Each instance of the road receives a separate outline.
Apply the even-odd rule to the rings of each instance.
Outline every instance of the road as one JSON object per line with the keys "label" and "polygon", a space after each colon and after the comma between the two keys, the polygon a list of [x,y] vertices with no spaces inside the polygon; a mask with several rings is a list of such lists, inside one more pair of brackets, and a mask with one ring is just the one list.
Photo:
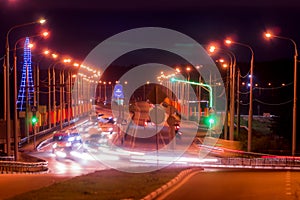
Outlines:
{"label": "road", "polygon": [[300,199],[300,172],[292,171],[261,171],[225,170],[217,170],[207,169],[202,172],[196,174],[189,179],[184,181],[183,184],[173,188],[163,195],[166,195],[171,192],[169,196],[161,196],[161,199],[169,200],[194,199],[217,200],[215,199],[230,200],[292,200]]}
{"label": "road", "polygon": [[[178,156],[184,153],[193,140],[193,138],[189,133],[192,124],[194,126],[192,129],[198,128],[193,124],[182,123],[182,128],[183,134],[181,138],[176,138],[176,149],[178,152],[174,156],[174,151],[169,152],[168,147],[166,150],[162,150],[158,157],[156,153],[157,146],[160,150],[167,145],[169,140],[168,127],[159,127],[162,131],[162,135],[159,134],[157,141],[155,136],[156,132],[156,125],[150,125],[146,127],[140,126],[139,127],[124,125],[124,130],[128,131],[128,138],[122,142],[122,137],[117,133],[115,127],[113,133],[99,132],[99,128],[96,122],[92,122],[87,120],[80,123],[77,128],[85,144],[88,151],[77,155],[79,157],[72,157],[72,159],[58,159],[52,152],[52,143],[47,143],[36,151],[30,151],[29,154],[31,155],[48,161],[49,172],[53,174],[69,176],[75,176],[109,168],[119,168],[131,166],[136,166],[153,164],[155,165],[159,162],[165,166],[177,160]],[[190,162],[195,163],[201,162],[198,158],[197,149],[193,149],[193,156],[189,155],[178,160],[178,163],[186,164]],[[112,116],[109,110],[105,110],[101,112],[108,116]],[[133,134],[137,139],[132,139]]]}

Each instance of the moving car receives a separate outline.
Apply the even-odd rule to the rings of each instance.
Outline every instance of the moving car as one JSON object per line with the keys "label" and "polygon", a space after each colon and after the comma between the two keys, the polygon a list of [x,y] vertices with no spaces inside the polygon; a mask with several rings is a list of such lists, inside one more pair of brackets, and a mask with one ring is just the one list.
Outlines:
{"label": "moving car", "polygon": [[58,132],[53,135],[53,139],[52,152],[53,153],[58,157],[60,158],[64,158],[69,157],[72,151],[77,151],[82,150],[83,146],[83,143],[80,135],[76,129],[69,129],[71,130],[62,131]]}

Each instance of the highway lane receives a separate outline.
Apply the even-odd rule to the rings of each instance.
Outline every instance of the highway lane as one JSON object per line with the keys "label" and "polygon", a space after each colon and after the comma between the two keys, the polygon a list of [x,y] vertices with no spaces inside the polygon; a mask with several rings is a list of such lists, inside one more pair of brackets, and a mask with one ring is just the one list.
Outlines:
{"label": "highway lane", "polygon": [[[155,140],[156,126],[142,127],[137,128],[131,127],[129,129],[123,128],[129,132],[134,132],[135,137],[142,138],[135,140],[134,145],[129,138],[122,145],[120,136],[116,141],[116,145],[112,147],[111,143],[117,135],[115,131],[113,134],[104,134],[99,132],[97,122],[85,121],[78,126],[77,128],[81,135],[84,141],[88,140],[93,141],[87,145],[89,151],[76,155],[79,157],[72,157],[72,159],[57,159],[53,153],[52,155],[52,145],[51,143],[44,146],[36,151],[32,151],[28,154],[47,160],[50,173],[60,175],[76,176],[79,175],[92,172],[96,170],[102,170],[114,166],[124,167],[128,166],[151,165],[156,164],[158,159],[162,163],[167,163],[178,160],[172,158],[172,152],[168,153],[164,153],[157,157],[155,152],[156,148],[156,138]],[[183,135],[180,139],[176,137],[176,146],[177,150],[185,151],[187,147],[192,141],[192,134],[188,132],[198,129],[194,123],[182,123],[182,131],[184,131]],[[192,158],[190,155],[179,159],[178,163],[185,164],[202,162],[194,151],[194,155]],[[163,137],[159,136],[159,148],[164,147],[168,142],[168,127],[164,127],[162,132],[165,132]],[[110,117],[111,113],[107,110],[101,112]],[[91,135],[98,136],[90,139]],[[103,135],[99,139],[98,135]],[[145,138],[144,142],[141,142],[143,138]],[[197,151],[197,147],[193,149]],[[151,152],[148,155],[147,152]],[[129,130],[134,129],[134,131]]]}
{"label": "highway lane", "polygon": [[[109,168],[118,168],[142,166],[146,166],[151,165],[156,166],[158,162],[162,167],[174,163],[182,165],[197,164],[207,162],[199,159],[198,150],[199,152],[199,147],[187,149],[186,150],[188,142],[184,142],[186,138],[185,134],[181,139],[176,138],[177,142],[175,150],[169,149],[162,149],[158,155],[156,152],[156,142],[155,137],[141,140],[136,139],[134,145],[129,137],[122,145],[120,139],[116,140],[116,144],[112,143],[117,134],[115,131],[113,134],[95,131],[97,126],[93,123],[88,122],[81,125],[84,127],[81,136],[83,139],[86,151],[82,152],[78,152],[70,158],[59,158],[54,154],[52,152],[52,147],[53,143],[47,143],[36,151],[28,152],[31,155],[48,161],[49,172],[53,174],[60,175],[75,176]],[[160,142],[159,148],[165,146]],[[181,156],[186,151],[190,152]],[[154,127],[148,129],[156,130]],[[143,127],[141,131],[145,130]],[[83,131],[87,129],[89,131]]]}
{"label": "highway lane", "polygon": [[172,200],[193,199],[217,200],[215,199],[230,200],[292,200],[300,199],[300,172],[294,171],[266,171],[258,170],[260,171],[238,170],[218,170],[206,169],[202,172],[198,173],[187,180],[184,180],[182,185],[178,185],[178,189],[176,186],[171,189],[162,195],[159,199]]}

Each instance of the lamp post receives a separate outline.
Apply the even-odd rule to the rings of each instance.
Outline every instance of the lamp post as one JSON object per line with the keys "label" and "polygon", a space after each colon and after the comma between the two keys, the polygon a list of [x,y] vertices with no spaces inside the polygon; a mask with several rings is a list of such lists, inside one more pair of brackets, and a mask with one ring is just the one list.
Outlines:
{"label": "lamp post", "polygon": [[[13,72],[14,80],[13,84],[14,90],[14,94],[13,98],[14,98],[13,102],[15,102],[14,111],[15,111],[14,118],[14,127],[15,139],[14,143],[17,144],[16,137],[18,135],[17,131],[17,119],[18,121],[17,114],[17,104],[16,106],[17,98],[17,47],[18,43],[26,38],[27,37],[22,37],[24,38],[21,38],[15,42],[13,53],[13,58],[14,64],[13,69],[14,67],[14,74]],[[46,31],[39,34],[28,37],[30,38],[39,37],[43,37],[45,38],[50,34]],[[38,83],[39,83],[37,80],[37,97],[34,99],[39,99],[38,94],[39,96],[39,91],[38,93],[39,88]],[[38,78],[39,77],[38,72],[39,74],[39,68],[37,63],[37,73],[36,77]],[[15,145],[15,151],[18,151],[18,145]],[[29,45],[29,48],[32,48],[33,46],[34,45]],[[44,54],[46,54],[45,51]],[[17,156],[17,154],[14,155]],[[34,102],[36,102],[35,100]]]}
{"label": "lamp post", "polygon": [[[74,116],[74,110],[73,110],[72,110],[72,114],[71,111],[72,108],[73,109],[72,95],[73,82],[72,79],[76,77],[76,74],[73,74],[71,70],[69,70],[68,73],[68,86],[69,84],[68,89],[68,98],[67,102],[68,106],[68,125],[70,125],[71,118],[71,114]],[[79,68],[79,64],[75,62],[74,64],[73,62],[73,66],[76,68]]]}
{"label": "lamp post", "polygon": [[[64,80],[64,70],[66,69],[63,69],[63,70],[59,72],[59,92],[60,110],[60,126],[61,130],[63,126],[63,122],[62,120],[63,116],[64,100],[64,88],[63,88],[65,83]],[[55,68],[57,65],[62,63],[63,64],[70,63],[71,61],[71,59],[62,59],[64,60],[59,60],[53,64],[52,64],[53,88],[53,107],[54,113],[55,115],[56,107],[56,81]],[[52,67],[49,67],[48,70],[48,78],[49,80],[48,87],[49,94],[51,90],[50,87],[50,68]],[[52,105],[48,102],[49,103],[48,107],[49,111],[49,115],[50,117],[51,106]],[[55,59],[59,56],[56,54],[52,54],[53,59]],[[56,124],[56,118],[54,115],[54,127]],[[51,99],[50,94],[48,97],[48,101]],[[49,123],[49,127],[51,127],[51,123]]]}
{"label": "lamp post", "polygon": [[[55,79],[54,66],[54,64],[50,64],[48,67],[48,96],[48,129],[51,129],[51,66],[53,66],[53,79]],[[55,59],[59,56],[57,54],[53,53],[52,52],[51,56],[54,60]],[[47,49],[44,53],[46,55],[48,55],[50,53]],[[53,103],[55,106],[55,101],[53,98]],[[55,85],[55,83],[52,84]],[[55,127],[55,124],[54,125]]]}
{"label": "lamp post", "polygon": [[[10,139],[11,135],[11,131],[10,112],[10,86],[9,82],[10,66],[10,58],[9,53],[10,49],[9,40],[9,35],[12,30],[22,27],[38,23],[44,24],[46,20],[42,19],[41,20],[22,24],[11,27],[8,31],[6,35],[6,51],[5,55],[6,61],[4,71],[4,120],[6,120],[6,132],[7,154],[10,155],[11,151]],[[16,80],[16,68],[14,68],[14,77]],[[13,137],[17,138],[18,137],[16,132],[15,132]],[[14,115],[17,115],[16,110],[15,111]],[[16,138],[15,140],[14,142],[18,142]],[[16,108],[16,106],[15,104],[15,106],[14,108]],[[15,151],[17,150],[15,147]],[[15,152],[16,156],[17,152]],[[16,102],[13,103],[16,104],[16,103]],[[15,146],[17,145],[16,143]]]}
{"label": "lamp post", "polygon": [[[65,117],[65,111],[63,114],[63,112],[65,109],[65,96],[64,92],[65,82],[65,68],[61,71],[60,76],[60,85],[61,83],[60,88],[60,127],[62,130],[63,126],[63,122],[65,122],[65,119],[63,120],[64,115]],[[64,59],[63,61],[65,64],[69,64],[71,61],[71,59],[67,58],[68,59]],[[67,87],[66,90],[68,90]]]}
{"label": "lamp post", "polygon": [[[227,140],[228,138],[228,103],[229,93],[229,89],[231,85],[232,73],[231,74],[232,68],[232,58],[230,58],[230,64],[224,63],[224,59],[217,61],[222,63],[222,67],[226,69],[226,99],[225,112],[225,116],[224,135],[224,139]],[[234,134],[229,134],[232,135]],[[230,69],[227,69],[228,68]]]}
{"label": "lamp post", "polygon": [[[14,90],[13,97],[13,101],[14,105],[13,106],[14,112],[13,116],[14,116],[13,120],[14,124],[13,122],[14,142],[14,155],[16,162],[18,159],[18,139],[19,135],[17,125],[18,125],[17,108],[17,56],[16,52],[18,43],[25,38],[21,38],[15,43],[14,47],[13,56],[14,60],[13,69],[13,86]],[[10,106],[11,105],[8,105],[8,110]],[[29,46],[30,48],[33,46]],[[7,91],[9,91],[8,89]]]}
{"label": "lamp post", "polygon": [[[209,49],[209,51],[213,53],[215,50],[219,50],[229,57],[230,61],[230,66],[229,70],[230,70],[229,74],[230,80],[230,106],[229,110],[230,114],[229,140],[234,140],[234,126],[235,106],[235,81],[236,61],[236,57],[234,53],[232,51],[219,48],[218,48],[214,46],[210,46]],[[227,139],[228,119],[228,103],[227,101],[226,108],[225,126],[225,130],[224,133],[225,139]]]}
{"label": "lamp post", "polygon": [[276,38],[291,41],[294,47],[294,79],[293,98],[293,115],[292,134],[292,156],[295,156],[296,148],[296,126],[297,108],[297,59],[298,55],[297,46],[294,40],[290,38],[281,36],[273,35],[271,33],[267,33],[264,35],[268,38]]}
{"label": "lamp post", "polygon": [[243,46],[249,48],[249,49],[251,52],[250,70],[250,94],[249,105],[248,122],[248,144],[247,149],[249,153],[251,150],[252,132],[252,128],[253,110],[253,74],[254,56],[254,52],[252,48],[248,45],[246,44],[233,41],[232,41],[228,39],[224,41],[226,42],[224,43],[229,44],[235,44]]}
{"label": "lamp post", "polygon": [[[190,86],[191,85],[187,84],[187,118],[189,121],[190,117]],[[190,67],[186,67],[187,75],[188,75],[187,80],[189,83],[190,79],[190,73],[191,69]]]}

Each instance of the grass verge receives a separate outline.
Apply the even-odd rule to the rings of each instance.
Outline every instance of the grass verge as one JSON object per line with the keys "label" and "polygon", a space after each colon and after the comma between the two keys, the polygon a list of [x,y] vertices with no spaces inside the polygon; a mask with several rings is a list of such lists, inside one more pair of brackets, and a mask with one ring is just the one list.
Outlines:
{"label": "grass verge", "polygon": [[183,170],[188,168],[183,168],[169,167],[157,171],[145,173],[131,173],[121,172],[114,169],[99,171],[89,174],[76,177],[62,182],[56,183],[50,186],[37,190],[26,193],[10,198],[12,200],[35,200],[44,199],[51,200],[70,199],[74,200],[85,199],[90,200],[95,199],[99,200],[132,199],[140,199],[168,182],[178,175]]}

